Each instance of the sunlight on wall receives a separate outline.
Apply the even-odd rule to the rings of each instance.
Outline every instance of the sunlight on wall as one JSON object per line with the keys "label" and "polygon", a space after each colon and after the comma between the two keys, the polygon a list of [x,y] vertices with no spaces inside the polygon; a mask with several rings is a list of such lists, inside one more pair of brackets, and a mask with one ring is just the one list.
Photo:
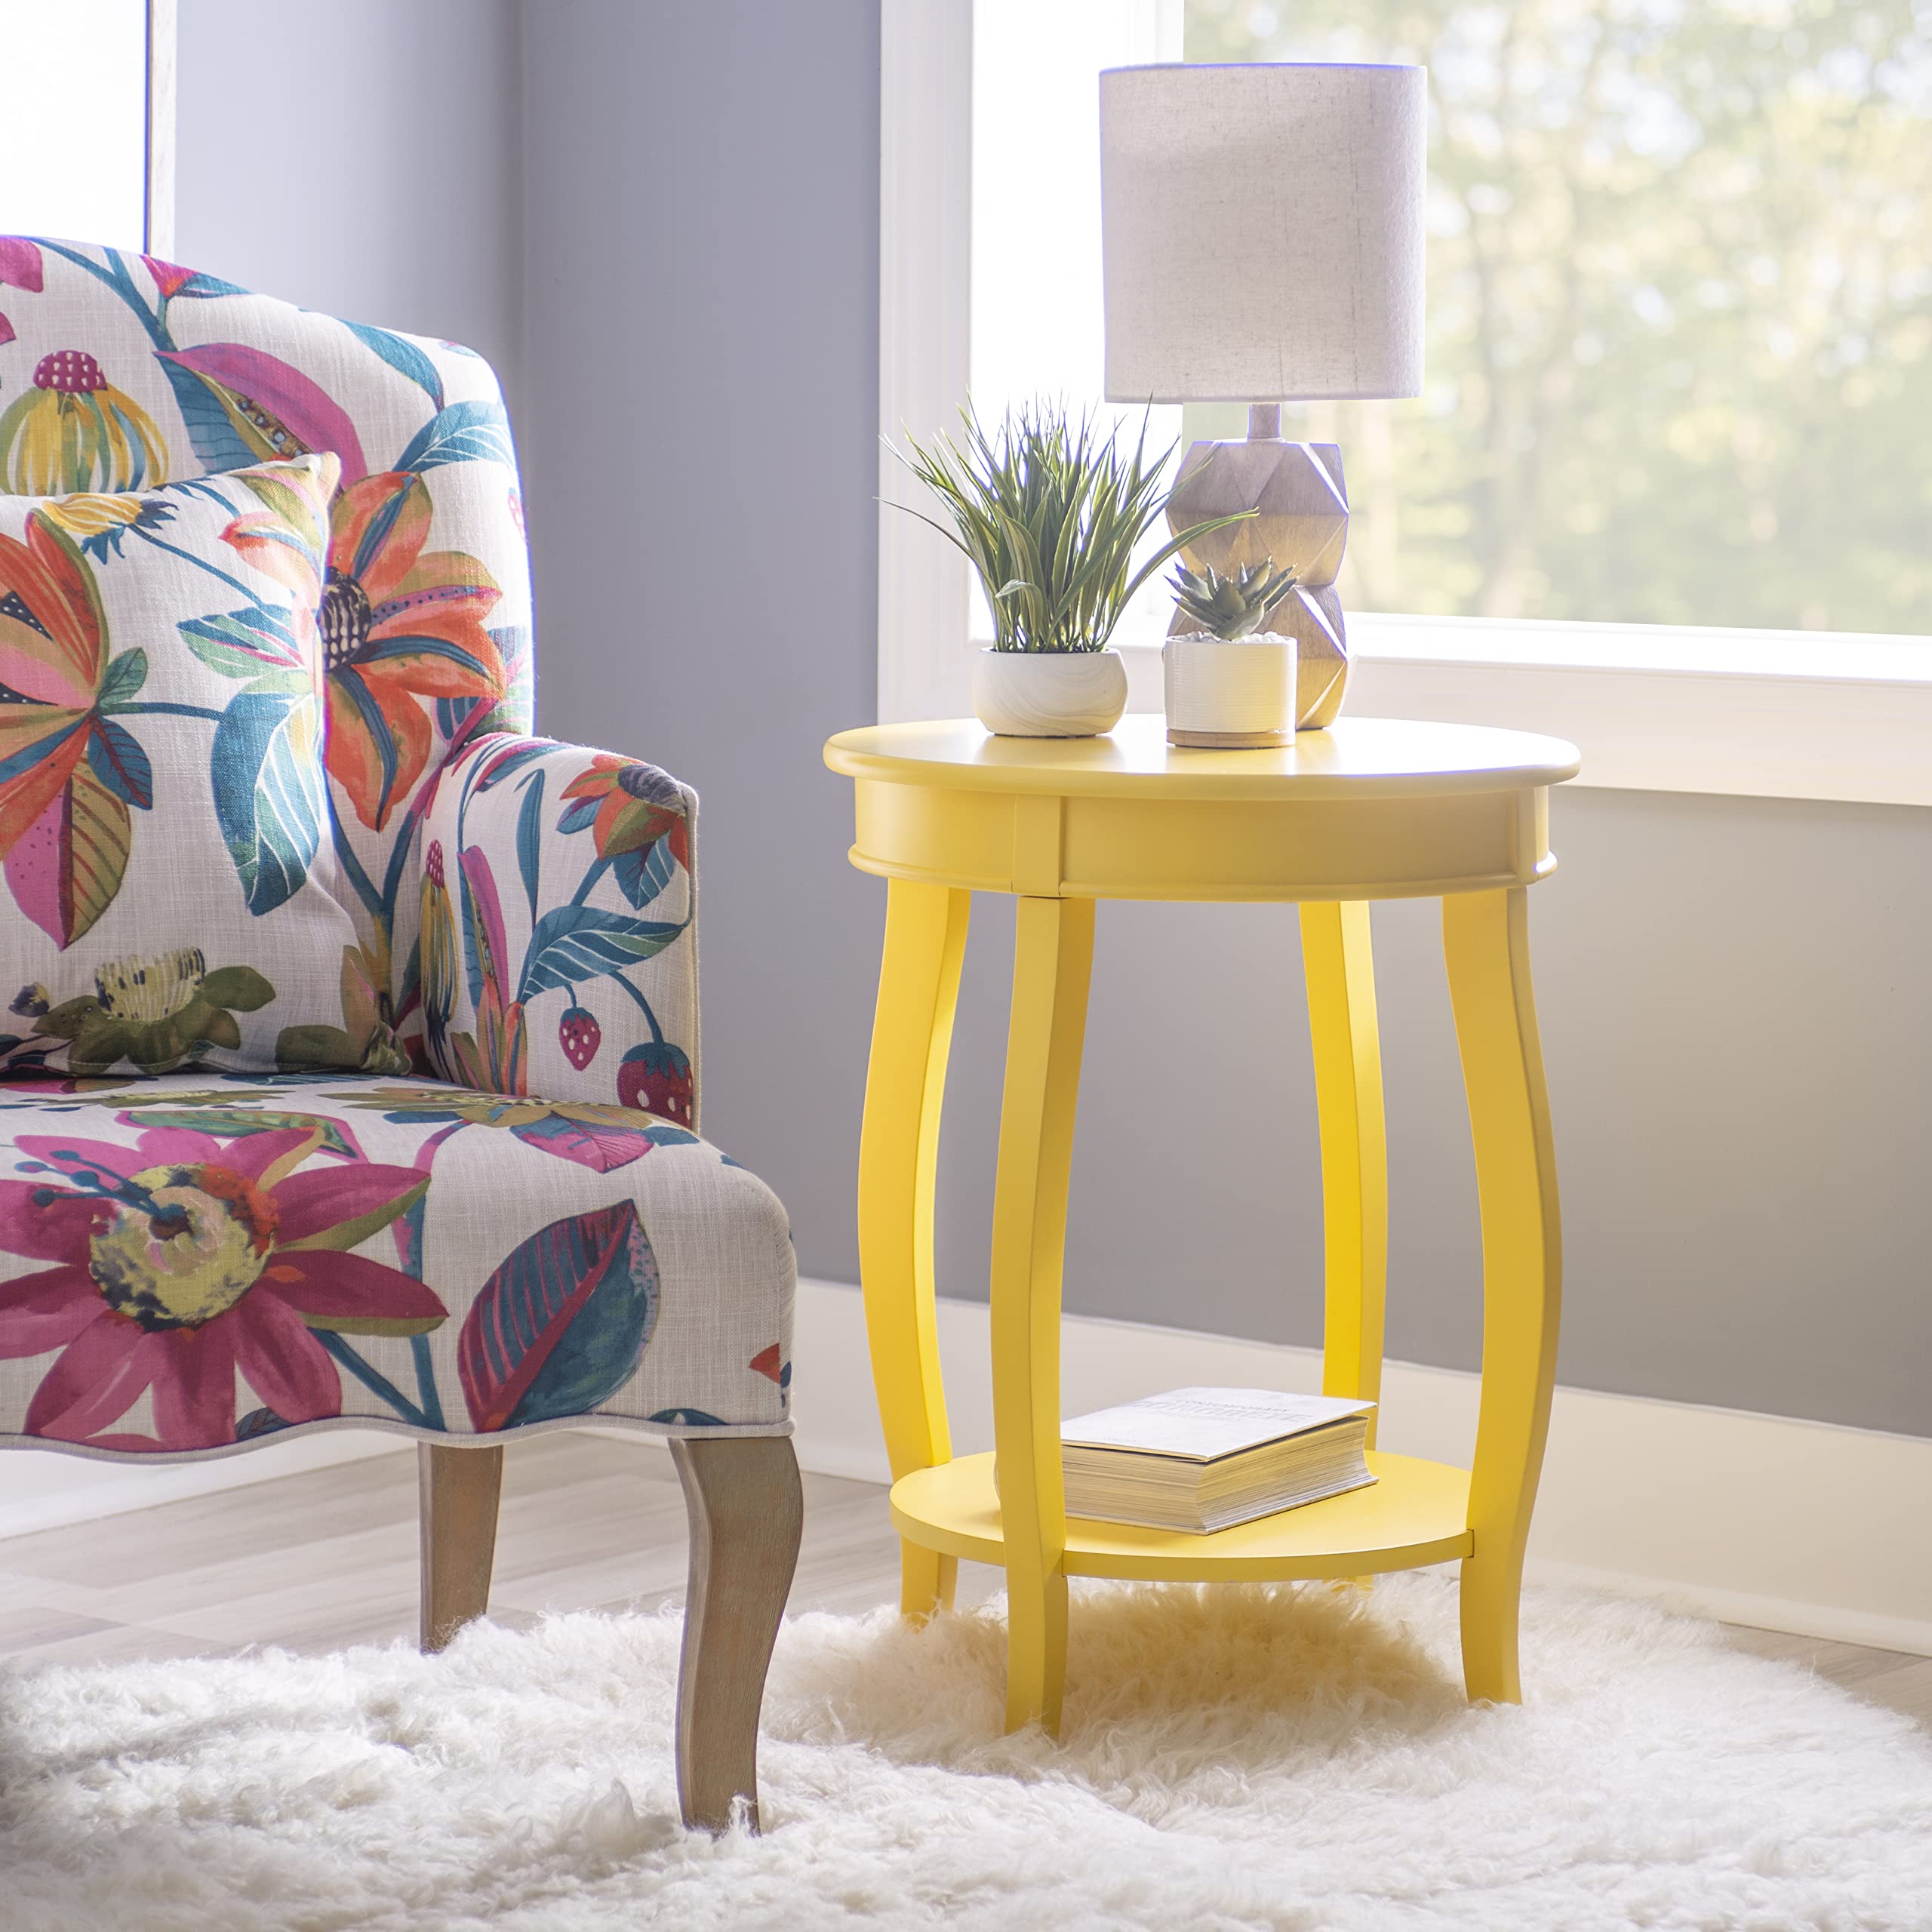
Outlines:
{"label": "sunlight on wall", "polygon": [[[1063,398],[1072,409],[1118,423],[1124,441],[1139,436],[1143,411],[1104,403],[1097,73],[1104,67],[1180,59],[1183,16],[1180,0],[974,0],[971,394],[982,420],[995,424],[1009,407],[1041,397]],[[1156,580],[1145,588],[1124,614],[1114,641],[1160,642],[1171,603]],[[1183,428],[1179,407],[1158,407],[1148,414],[1148,448],[1158,451],[1177,441]],[[973,589],[972,634],[990,638],[991,619],[976,583]],[[1143,555],[1165,540],[1164,526],[1143,546]]]}
{"label": "sunlight on wall", "polygon": [[0,117],[0,232],[89,241],[138,251],[143,246],[146,178],[146,0],[7,0],[0,7],[0,71],[7,103]]}

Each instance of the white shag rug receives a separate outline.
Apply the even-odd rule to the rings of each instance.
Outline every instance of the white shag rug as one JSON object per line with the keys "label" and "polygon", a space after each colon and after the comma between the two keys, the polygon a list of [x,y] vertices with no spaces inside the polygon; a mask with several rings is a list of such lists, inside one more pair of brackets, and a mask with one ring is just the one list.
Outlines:
{"label": "white shag rug", "polygon": [[1525,1707],[1468,1709],[1458,1687],[1453,1581],[1414,1575],[1375,1589],[1078,1589],[1066,1741],[1000,1737],[1002,1630],[986,1612],[912,1631],[885,1611],[862,1620],[811,1614],[786,1625],[771,1678],[761,1769],[767,1835],[710,1840],[677,1826],[669,1732],[679,1633],[675,1617],[569,1615],[524,1632],[479,1626],[438,1660],[405,1648],[38,1669],[0,1680],[0,1926],[18,1932],[321,1932],[321,1928],[540,1932],[883,1926],[1232,1931],[1231,1928],[1749,1929],[1906,1932],[1932,1926],[1932,1746],[1915,1727],[1793,1668],[1733,1653],[1709,1627],[1593,1595],[1534,1592],[1525,1606]]}

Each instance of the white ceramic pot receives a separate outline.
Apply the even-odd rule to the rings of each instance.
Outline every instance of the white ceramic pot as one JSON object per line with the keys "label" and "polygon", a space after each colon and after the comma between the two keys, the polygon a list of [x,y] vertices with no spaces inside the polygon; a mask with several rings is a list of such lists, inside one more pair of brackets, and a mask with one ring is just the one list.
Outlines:
{"label": "white ceramic pot", "polygon": [[974,660],[973,705],[980,721],[995,734],[1041,737],[1075,737],[1102,734],[1111,730],[1124,712],[1129,690],[1124,663],[1117,651],[1035,653],[1003,652],[985,648]]}
{"label": "white ceramic pot", "polygon": [[1256,748],[1292,744],[1295,734],[1298,649],[1292,641],[1273,638],[1226,641],[1204,635],[1170,637],[1163,647],[1163,663],[1168,735],[1171,743],[1206,748]]}

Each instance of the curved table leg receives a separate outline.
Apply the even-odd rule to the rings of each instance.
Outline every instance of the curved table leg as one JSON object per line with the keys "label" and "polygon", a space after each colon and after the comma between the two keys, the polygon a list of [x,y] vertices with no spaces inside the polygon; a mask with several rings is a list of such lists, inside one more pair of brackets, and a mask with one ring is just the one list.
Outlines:
{"label": "curved table leg", "polygon": [[1469,1699],[1519,1702],[1518,1609],[1525,1545],[1542,1463],[1554,1383],[1561,1288],[1561,1244],[1553,1139],[1530,977],[1526,890],[1520,887],[1444,899],[1444,949],[1470,1115],[1479,1195],[1484,1266],[1484,1318],[1481,1406],[1469,1504],[1472,1549],[1462,1569],[1461,1629],[1466,1684]]}
{"label": "curved table leg", "polygon": [[[1387,1248],[1387,1169],[1383,1087],[1367,903],[1306,903],[1299,909],[1318,1112],[1323,1204],[1325,1294],[1323,1389],[1326,1394],[1377,1401],[1383,1365]],[[1371,1415],[1367,1441],[1374,1447],[1376,1417]]]}
{"label": "curved table leg", "polygon": [[1008,1593],[1008,1730],[1038,1720],[1057,1732],[1063,1694],[1067,1629],[1064,1494],[1060,1442],[1060,1358],[1062,1274],[1069,1177],[1094,936],[1093,901],[1022,897],[1017,900],[1014,973],[1001,1112],[992,1246],[991,1318],[995,1438]]}
{"label": "curved table leg", "polygon": [[[933,1226],[936,1167],[944,1084],[971,903],[968,891],[897,879],[889,882],[887,923],[864,1106],[858,1187],[858,1239],[864,1306],[876,1396],[893,1478],[950,1460],[952,1451],[936,1335]],[[952,1605],[958,1561],[902,1540],[902,1610],[918,1618]]]}

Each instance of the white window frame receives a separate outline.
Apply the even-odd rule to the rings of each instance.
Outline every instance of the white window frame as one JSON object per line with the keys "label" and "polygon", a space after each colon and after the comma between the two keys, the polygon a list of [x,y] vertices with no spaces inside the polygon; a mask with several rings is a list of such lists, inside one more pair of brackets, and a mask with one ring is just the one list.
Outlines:
{"label": "white window frame", "polygon": [[175,248],[176,195],[177,0],[147,0],[147,68],[144,225],[146,253],[158,259],[171,260]]}
{"label": "white window frame", "polygon": [[[49,220],[45,208],[12,204],[0,216],[0,226],[32,235],[57,231],[71,239],[137,246],[140,251],[158,259],[171,259],[175,245],[178,0],[143,0],[118,24],[140,34],[141,128],[137,182],[122,181],[115,193],[139,187],[139,234],[122,225],[82,227]],[[61,0],[0,0],[0,4],[30,14],[35,8],[50,26],[67,26]],[[78,29],[85,38],[89,23],[82,21]],[[129,211],[125,200],[120,204],[124,217]]]}
{"label": "white window frame", "polygon": [[[1567,738],[1583,751],[1583,785],[1615,788],[1932,806],[1932,637],[1350,614],[1349,710],[1361,714],[1515,727]],[[896,441],[904,428],[923,438],[955,423],[968,382],[971,253],[972,0],[881,0],[880,426]],[[971,657],[965,560],[894,504],[916,501],[903,469],[882,447],[880,466],[878,705],[882,722],[968,713]],[[1125,645],[1133,709],[1161,708],[1158,648]]]}

